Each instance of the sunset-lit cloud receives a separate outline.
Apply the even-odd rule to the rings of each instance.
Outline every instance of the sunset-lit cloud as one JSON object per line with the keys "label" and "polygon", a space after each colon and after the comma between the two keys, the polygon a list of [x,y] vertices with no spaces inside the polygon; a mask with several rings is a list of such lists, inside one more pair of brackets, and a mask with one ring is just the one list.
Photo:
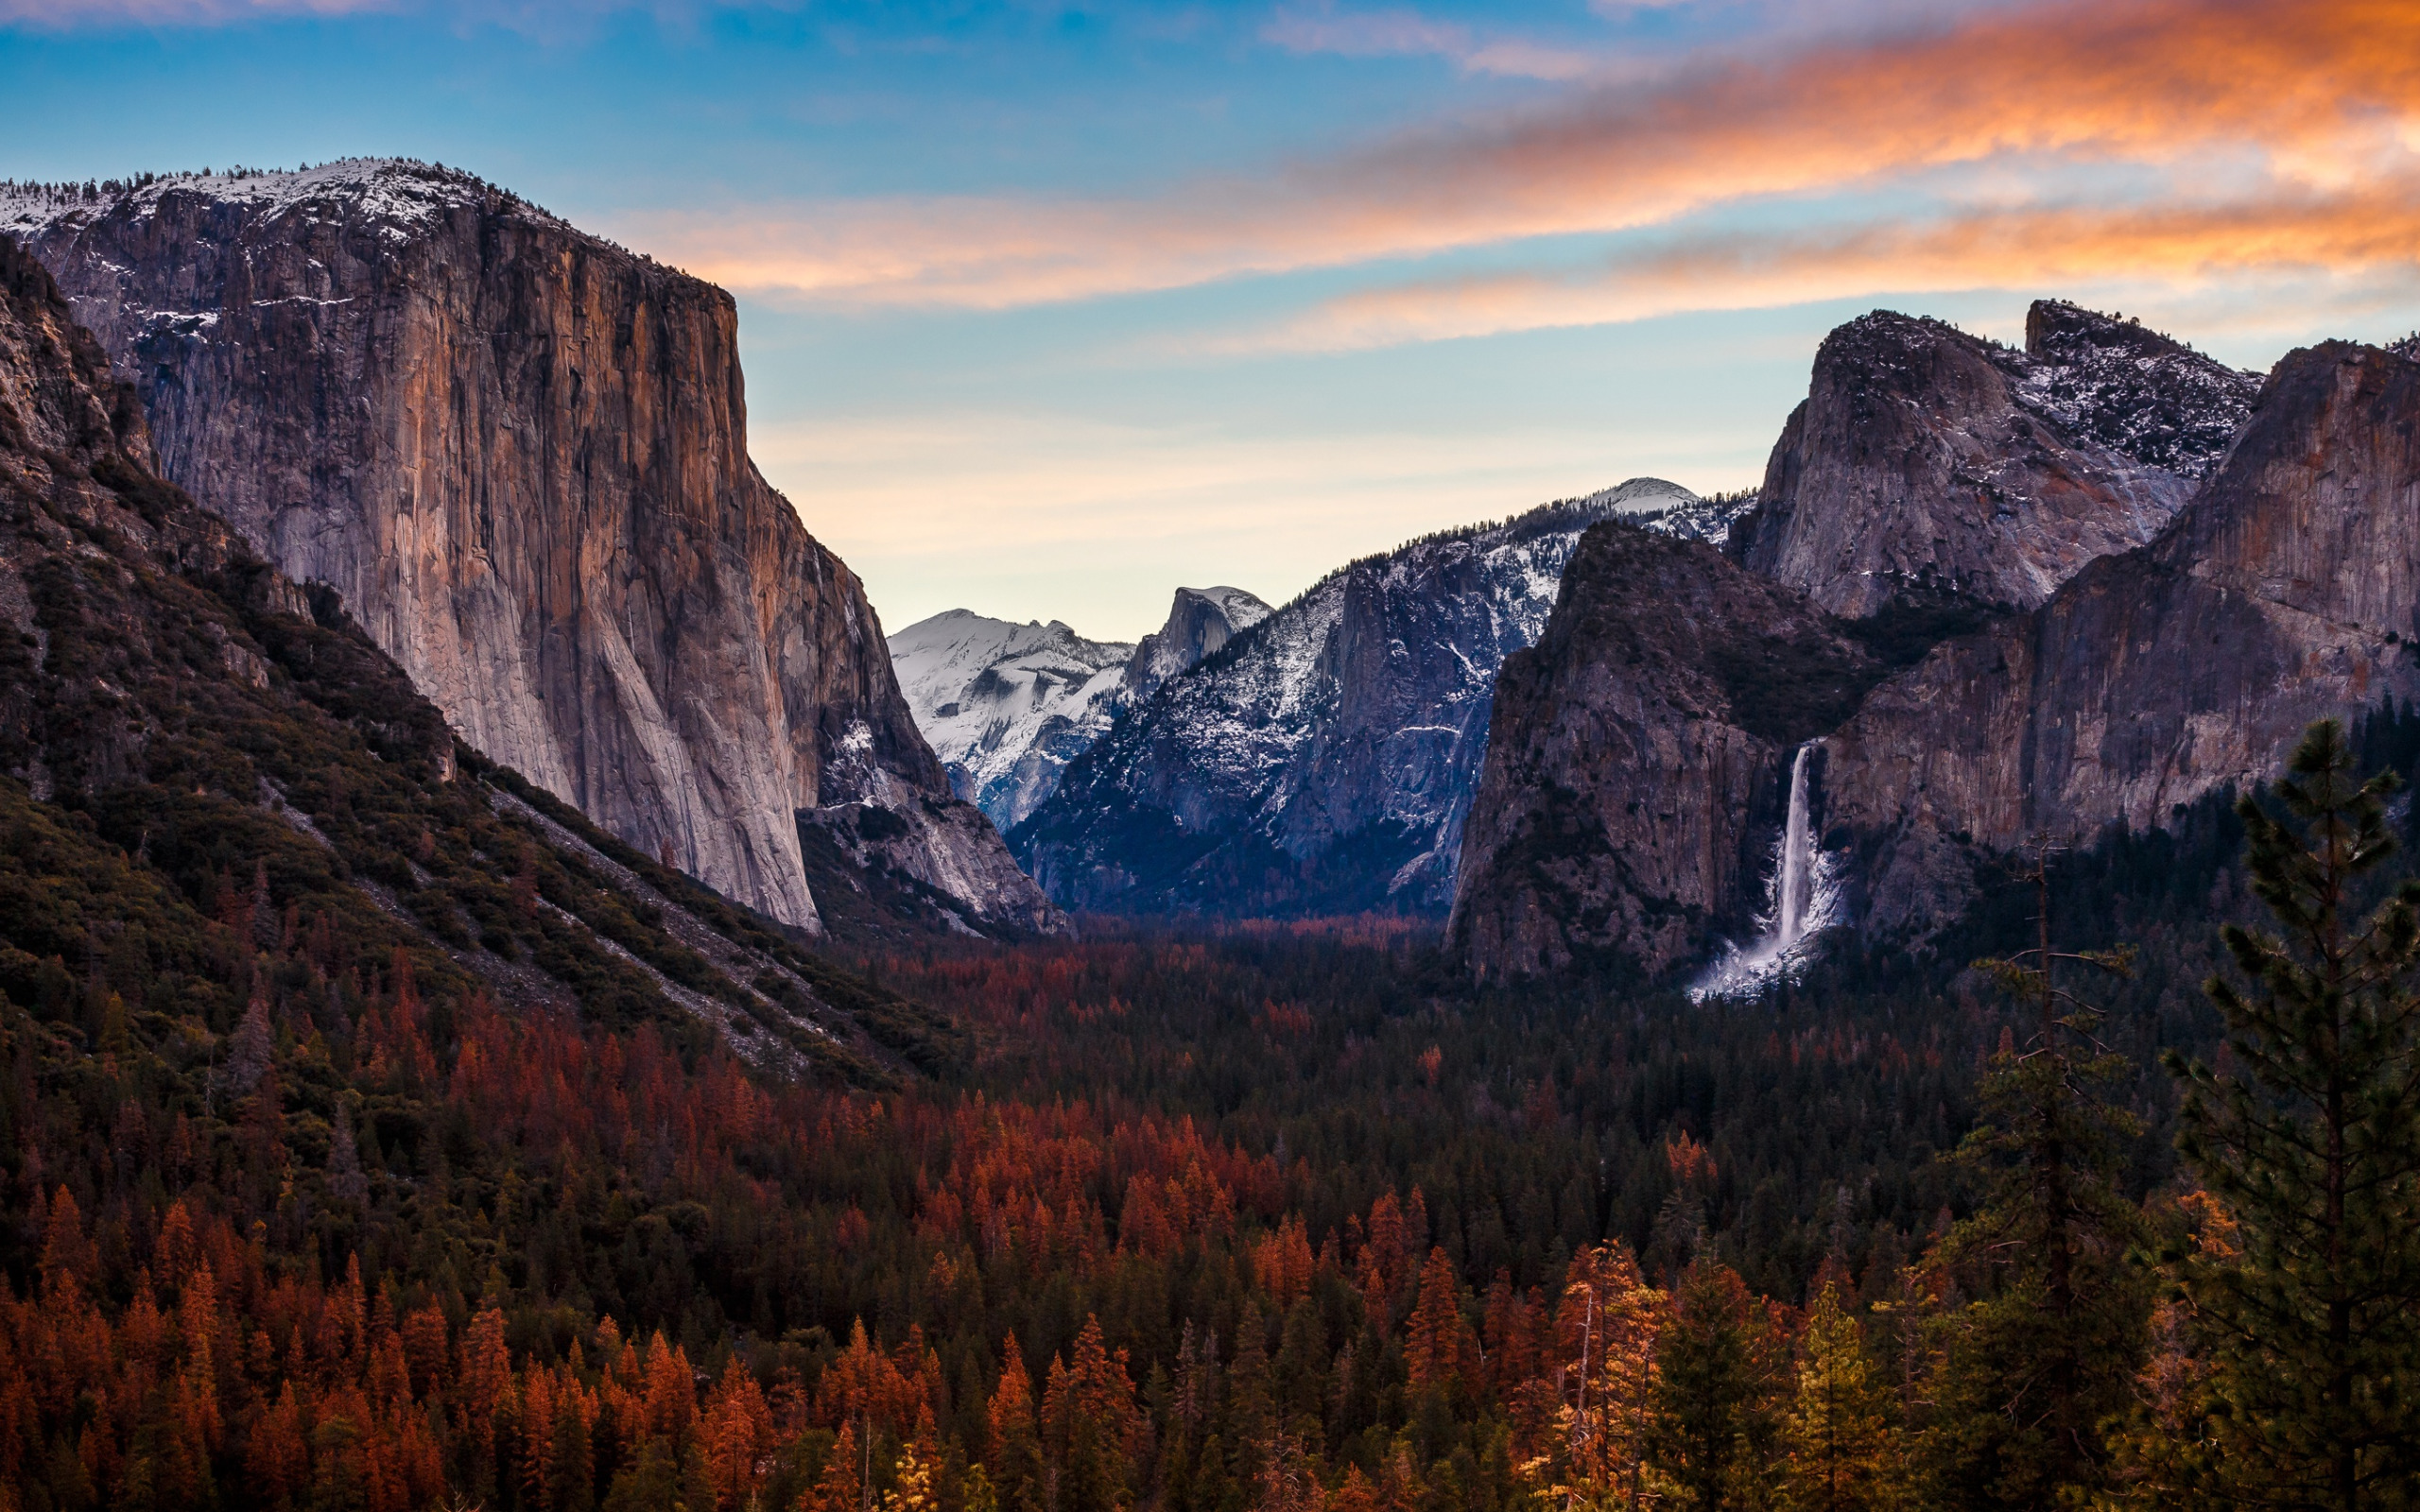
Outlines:
{"label": "sunset-lit cloud", "polygon": [[2127,165],[2184,177],[2217,163],[2251,164],[2269,182],[2353,191],[2408,157],[2420,110],[2420,8],[2384,0],[2219,4],[2142,0],[1982,13],[1926,34],[1830,44],[1778,60],[1704,59],[1654,83],[1583,87],[1526,112],[1414,130],[1357,151],[1127,198],[959,198],[828,201],[785,213],[663,218],[644,225],[645,241],[696,271],[747,290],[854,303],[994,308],[1175,287],[1245,275],[1354,266],[1538,237],[1669,227],[1714,207],[1780,198],[1808,201],[1973,164]]}
{"label": "sunset-lit cloud", "polygon": [[2216,206],[2014,208],[1914,224],[1893,223],[1794,234],[1756,233],[1685,238],[1586,268],[1421,281],[1342,295],[1272,329],[1224,341],[1227,351],[1330,351],[1649,318],[1679,313],[1764,308],[1885,291],[1910,293],[1992,287],[2074,291],[2100,284],[2164,285],[2181,295],[2215,284],[2273,278],[2325,278],[2413,295],[2420,292],[2420,174],[2339,196],[2301,195]]}

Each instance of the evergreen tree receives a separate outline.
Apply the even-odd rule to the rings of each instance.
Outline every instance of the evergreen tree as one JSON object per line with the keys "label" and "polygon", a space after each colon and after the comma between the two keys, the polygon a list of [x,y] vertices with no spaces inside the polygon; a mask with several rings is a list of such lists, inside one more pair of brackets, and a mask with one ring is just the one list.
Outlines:
{"label": "evergreen tree", "polygon": [[1802,1343],[1796,1397],[1785,1423],[1782,1504],[1790,1512],[1883,1512],[1899,1504],[1900,1443],[1889,1421],[1889,1400],[1864,1354],[1862,1332],[1856,1318],[1843,1312],[1838,1288],[1826,1286],[1811,1309]]}
{"label": "evergreen tree", "polygon": [[1739,1482],[1756,1476],[1771,1450],[1773,1387],[1754,1300],[1735,1271],[1703,1257],[1683,1273],[1673,1297],[1672,1314],[1658,1341],[1654,1461],[1677,1487],[1682,1504],[1695,1512],[1708,1512],[1758,1500]]}
{"label": "evergreen tree", "polygon": [[1924,1262],[1938,1295],[1973,1297],[1935,1321],[1940,1365],[1921,1455],[1934,1499],[1960,1507],[2030,1509],[2086,1497],[2107,1484],[2110,1457],[2100,1425],[2125,1409],[2144,1347],[2152,1289],[2125,1262],[2126,1248],[2141,1235],[2139,1211],[2118,1188],[2123,1146],[2141,1133],[2139,1121],[2110,1103],[2111,1090],[2129,1075],[2128,1061],[2100,1043],[2101,1011],[2059,983],[2058,968],[2087,966],[2123,976],[2132,961],[2128,953],[2062,953],[2052,949],[2048,843],[2043,844],[2034,871],[2036,944],[2012,958],[1981,962],[2031,1021],[2024,1040],[2007,1032],[1978,1091],[1983,1117],[1951,1159],[1983,1177],[1984,1197],[1974,1215],[1952,1229]]}
{"label": "evergreen tree", "polygon": [[2278,936],[2228,925],[2221,937],[2245,986],[2214,976],[2205,988],[2225,1018],[2228,1070],[2170,1058],[2185,1086],[2177,1147],[2237,1229],[2233,1255],[2206,1251],[2180,1265],[2185,1296],[2207,1340],[2207,1431],[2221,1490],[2246,1504],[2353,1510],[2408,1505],[2420,1498],[2420,884],[2406,882],[2364,919],[2359,890],[2394,849],[2385,801],[2401,784],[2391,770],[2364,782],[2342,725],[2328,720],[2308,730],[2273,793],[2284,816],[2248,797],[2240,804],[2253,890],[2275,919]]}

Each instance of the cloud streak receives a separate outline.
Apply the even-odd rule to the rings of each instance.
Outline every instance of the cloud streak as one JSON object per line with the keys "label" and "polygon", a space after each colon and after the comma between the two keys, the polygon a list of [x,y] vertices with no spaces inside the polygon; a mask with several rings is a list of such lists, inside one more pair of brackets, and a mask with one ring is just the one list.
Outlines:
{"label": "cloud streak", "polygon": [[253,21],[383,12],[401,9],[396,0],[0,0],[0,26],[27,26],[47,30],[64,30],[79,26],[123,25],[171,26],[215,26]]}
{"label": "cloud streak", "polygon": [[1988,287],[2074,290],[2092,284],[2148,283],[2182,292],[2252,279],[2323,278],[2413,296],[2420,283],[2420,174],[2341,195],[2290,194],[2233,203],[2143,208],[2062,207],[1992,210],[1913,224],[1869,224],[1799,233],[1742,233],[1682,238],[1585,269],[1422,281],[1335,298],[1275,328],[1217,344],[1221,352],[1341,351],[1539,329],[1624,322],[1685,313],[1767,308],[1875,293],[1932,293]]}
{"label": "cloud streak", "polygon": [[1283,9],[1263,28],[1262,39],[1295,53],[1330,53],[1346,57],[1426,56],[1446,60],[1465,72],[1557,81],[1577,79],[1606,71],[1606,60],[1594,55],[1514,38],[1484,38],[1459,25],[1435,21],[1409,10],[1346,11]]}
{"label": "cloud streak", "polygon": [[1927,34],[1823,46],[1779,61],[1705,60],[1654,82],[1582,87],[1556,104],[1482,122],[1442,125],[1348,154],[1119,200],[971,198],[826,202],[789,214],[669,218],[639,228],[651,244],[700,273],[749,290],[855,304],[996,308],[1179,287],[1233,277],[1356,266],[1531,238],[1668,227],[1715,207],[1779,197],[1813,199],[1988,163],[2128,164],[2160,175],[2222,163],[2282,182],[2339,190],[2359,186],[2420,146],[2420,9],[2392,0],[2102,0],[1967,16]]}

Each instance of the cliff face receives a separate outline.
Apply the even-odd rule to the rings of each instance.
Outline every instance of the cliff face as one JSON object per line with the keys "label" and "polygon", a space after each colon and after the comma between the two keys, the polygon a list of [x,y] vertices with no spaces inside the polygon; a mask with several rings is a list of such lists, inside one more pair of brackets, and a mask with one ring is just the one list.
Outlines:
{"label": "cliff face", "polygon": [[1825,610],[1854,617],[1956,599],[1996,608],[2031,609],[2093,558],[2143,544],[2165,526],[2241,421],[2256,382],[2165,339],[2069,305],[2035,305],[2026,352],[2003,350],[1940,322],[1878,311],[1835,330],[1817,352],[1807,400],[1792,414],[1772,454],[1757,509],[1734,531],[1733,549],[1750,569],[1807,593]]}
{"label": "cliff face", "polygon": [[1612,522],[1587,531],[1563,577],[1561,595],[1541,642],[1508,658],[1496,685],[1493,737],[1464,834],[1450,936],[1482,978],[1547,973],[1579,963],[1616,964],[1656,974],[1697,955],[1717,930],[1744,935],[1755,870],[1782,820],[1780,785],[1794,746],[1841,719],[1884,670],[1871,651],[1803,595],[1743,570],[1709,545]]}
{"label": "cliff face", "polygon": [[2249,425],[2187,512],[2151,548],[2093,564],[2035,612],[1976,640],[1949,644],[1883,689],[1826,744],[1831,821],[1858,836],[1868,927],[1920,930],[1949,919],[1968,898],[1977,855],[2012,849],[2038,831],[2086,840],[2107,824],[2151,829],[2204,794],[2269,776],[2307,723],[2420,691],[2420,364],[2375,348],[2335,343],[2290,353],[2270,377]]}
{"label": "cliff face", "polygon": [[1921,935],[1966,906],[1977,862],[2046,827],[2085,839],[2108,822],[2152,826],[2206,791],[2270,770],[2280,745],[2319,713],[2347,713],[2407,681],[2413,663],[2380,639],[2420,604],[2401,565],[2420,545],[2420,523],[2392,479],[2408,475],[2409,425],[2384,353],[2290,358],[2253,412],[2256,381],[2138,326],[2047,301],[2031,308],[2026,351],[2003,350],[1942,324],[1879,312],[1835,330],[1818,352],[1809,393],[1776,443],[1757,507],[1731,528],[1720,567],[1606,528],[1590,536],[1537,650],[1513,660],[1499,685],[1495,741],[1467,831],[1452,936],[1482,977],[1617,961],[1654,974],[1705,956],[1751,922],[1787,798],[1783,753],[1808,739],[1815,829],[1848,852],[1824,864],[1862,928]]}
{"label": "cliff face", "polygon": [[921,1008],[837,971],[700,886],[612,840],[571,810],[458,747],[444,718],[331,602],[264,563],[228,524],[156,476],[140,405],[39,263],[0,234],[0,775],[7,919],[0,921],[0,987],[28,1004],[41,963],[115,940],[178,975],[176,1003],[133,1032],[182,1037],[181,1064],[207,1052],[210,1085],[224,1085],[231,1062],[212,1032],[249,1011],[342,1047],[371,1000],[407,965],[431,1002],[460,1002],[478,988],[501,1003],[625,1027],[646,1020],[693,1045],[715,1034],[764,1070],[882,1083],[956,1054],[958,1031]]}
{"label": "cliff face", "polygon": [[1129,701],[1146,699],[1163,683],[1221,649],[1238,634],[1269,617],[1271,607],[1244,590],[1222,586],[1201,590],[1179,588],[1174,594],[1169,614],[1160,630],[1145,636],[1134,647],[1121,682]]}
{"label": "cliff face", "polygon": [[813,539],[748,459],[734,304],[720,290],[609,246],[475,179],[410,164],[350,163],[297,174],[163,180],[103,203],[23,199],[0,206],[0,225],[22,232],[143,398],[166,475],[218,510],[293,578],[326,583],[473,745],[575,803],[616,834],[782,921],[814,928],[819,916],[803,869],[797,816],[872,803],[902,816],[904,868],[959,897],[973,915],[1030,927],[1048,912],[985,823],[967,824],[898,693],[876,619],[855,575]]}
{"label": "cliff face", "polygon": [[1611,504],[1586,501],[1541,509],[1501,525],[1454,533],[1354,563],[1329,576],[1132,707],[1068,769],[1057,791],[1010,839],[1053,897],[1073,907],[1136,913],[1319,914],[1383,907],[1442,912],[1450,899],[1464,815],[1477,782],[1497,667],[1542,630],[1563,569],[1582,528],[1613,512]]}

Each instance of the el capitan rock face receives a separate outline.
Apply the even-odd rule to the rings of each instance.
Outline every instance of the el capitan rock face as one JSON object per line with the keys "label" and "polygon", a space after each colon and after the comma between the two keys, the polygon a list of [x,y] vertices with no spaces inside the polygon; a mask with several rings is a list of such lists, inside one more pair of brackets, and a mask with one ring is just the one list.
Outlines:
{"label": "el capitan rock face", "polygon": [[1781,816],[1779,789],[1796,744],[1838,723],[1882,674],[1881,662],[1840,623],[1797,593],[1744,570],[1705,542],[1672,539],[1624,522],[1590,528],[1566,569],[1555,611],[1538,645],[1508,657],[1498,681],[1485,769],[1465,829],[1450,936],[1481,978],[1545,974],[1577,964],[1612,964],[1656,975],[1701,954],[1712,931],[1747,932],[1746,900]]}
{"label": "el capitan rock face", "polygon": [[748,459],[735,305],[722,290],[613,247],[468,176],[407,163],[352,162],[302,173],[164,180],[101,203],[26,198],[0,202],[0,227],[25,236],[143,397],[164,473],[228,518],[293,578],[324,582],[473,744],[575,803],[614,833],[782,921],[813,928],[819,919],[802,863],[797,816],[873,804],[895,813],[913,833],[895,845],[904,869],[958,897],[976,918],[1035,928],[1050,912],[985,823],[958,823],[946,780],[900,699],[876,619],[855,575],[812,538]]}
{"label": "el capitan rock face", "polygon": [[[475,987],[505,1006],[625,1027],[648,1021],[697,1049],[715,1037],[762,1072],[882,1085],[956,1054],[959,1032],[933,1013],[838,971],[687,878],[657,867],[510,772],[462,750],[442,715],[320,591],[306,590],[263,560],[227,523],[158,476],[141,406],[39,262],[0,233],[0,763],[9,925],[0,931],[0,966],[19,1002],[33,1003],[26,969],[111,939],[176,972],[174,999],[198,1091],[222,1086],[236,1057],[209,1048],[213,1002],[320,1044],[354,1045],[379,981],[422,983],[433,1000],[462,1003]],[[154,1057],[142,1063],[174,1079],[189,1073]]]}
{"label": "el capitan rock face", "polygon": [[1973,862],[2043,831],[2085,841],[2108,824],[2151,830],[2203,796],[2270,776],[2307,723],[2420,694],[2420,364],[2376,348],[2333,342],[2289,354],[2271,376],[2249,425],[2187,512],[2150,548],[2093,564],[2037,611],[1978,639],[1944,644],[1919,666],[1878,690],[1851,722],[1825,741],[1830,821],[1857,834],[1867,928],[1918,931],[1948,920],[1971,895]]}
{"label": "el capitan rock face", "polygon": [[1822,609],[1851,617],[1871,617],[1895,605],[1961,601],[2001,609],[2031,609],[2092,559],[2146,543],[2169,522],[2240,422],[2257,381],[2151,334],[2073,307],[2046,303],[2034,306],[2026,352],[1997,347],[1941,322],[1877,311],[1835,330],[1818,349],[1807,399],[1789,418],[1770,459],[1758,507],[1737,526],[1733,547],[1750,569],[1808,593]]}

